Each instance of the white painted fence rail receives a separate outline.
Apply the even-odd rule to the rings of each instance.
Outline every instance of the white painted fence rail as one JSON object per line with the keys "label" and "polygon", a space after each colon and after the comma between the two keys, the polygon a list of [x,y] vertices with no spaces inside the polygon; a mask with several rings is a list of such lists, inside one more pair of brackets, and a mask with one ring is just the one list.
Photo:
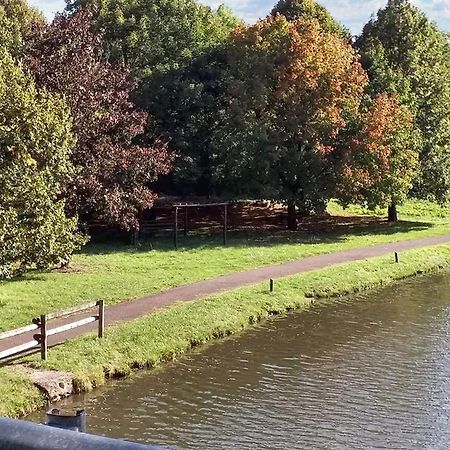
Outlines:
{"label": "white painted fence rail", "polygon": [[[40,349],[42,359],[46,361],[48,354],[48,337],[55,335],[98,321],[98,337],[103,339],[105,324],[105,304],[103,300],[100,300],[83,305],[70,308],[63,311],[41,315],[39,318],[34,318],[31,325],[0,333],[0,342],[13,338],[38,330],[39,332],[33,335],[33,340],[14,345],[7,349],[0,350],[0,361],[20,354],[35,349],[36,351]],[[98,308],[98,314],[81,319],[63,324],[54,328],[49,328],[49,321],[64,318],[87,311],[94,308]]]}

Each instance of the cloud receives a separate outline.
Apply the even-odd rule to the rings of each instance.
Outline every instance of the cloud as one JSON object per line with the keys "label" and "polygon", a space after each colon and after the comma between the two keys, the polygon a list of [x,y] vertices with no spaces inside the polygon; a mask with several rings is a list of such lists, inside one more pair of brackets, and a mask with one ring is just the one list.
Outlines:
{"label": "cloud", "polygon": [[[338,20],[349,28],[353,34],[359,34],[363,26],[370,18],[374,14],[386,4],[386,0],[321,0],[320,3],[327,7],[332,15]],[[269,14],[277,0],[202,0],[202,3],[206,4],[215,9],[221,4],[224,3],[230,7],[238,16],[242,18],[248,23],[253,23]],[[411,0],[412,3],[420,8],[445,31],[450,32],[450,0]],[[49,18],[53,17],[54,13],[64,8],[64,0],[29,0],[29,2],[41,10]]]}

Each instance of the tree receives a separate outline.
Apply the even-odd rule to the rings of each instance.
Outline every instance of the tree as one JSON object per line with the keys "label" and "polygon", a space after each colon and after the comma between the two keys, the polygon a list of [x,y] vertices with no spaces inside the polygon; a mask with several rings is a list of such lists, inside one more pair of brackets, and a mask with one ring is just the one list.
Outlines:
{"label": "tree", "polygon": [[26,51],[25,63],[33,75],[38,86],[64,95],[71,109],[73,120],[73,130],[78,143],[71,156],[72,161],[77,169],[77,177],[65,187],[68,210],[73,215],[79,214],[82,219],[96,219],[125,229],[138,228],[137,214],[142,210],[151,207],[156,197],[150,186],[160,175],[168,172],[171,165],[171,158],[163,142],[155,141],[149,146],[139,140],[147,120],[147,114],[135,108],[128,96],[136,85],[130,81],[128,68],[123,65],[113,65],[104,60],[102,35],[91,31],[91,12],[83,9],[71,16],[59,15],[50,26],[37,28],[29,42]]}
{"label": "tree", "polygon": [[38,92],[29,76],[25,74],[3,47],[0,51],[0,247],[0,278],[11,277],[30,269],[42,269],[68,262],[74,250],[78,249],[85,240],[77,231],[77,218],[66,218],[64,211],[65,204],[61,197],[61,188],[75,172],[68,156],[75,142],[70,131],[71,125],[68,109],[62,98],[51,95],[44,91]]}
{"label": "tree", "polygon": [[220,193],[218,183],[220,177],[217,173],[213,135],[220,122],[220,111],[226,107],[227,98],[225,88],[227,65],[223,46],[214,48],[194,60],[184,68],[167,72],[146,81],[145,85],[141,86],[139,102],[140,106],[151,112],[152,121],[148,123],[146,132],[151,136],[159,136],[168,141],[176,156],[173,172],[166,184],[166,188],[179,194],[209,196]]}
{"label": "tree", "polygon": [[388,207],[388,220],[397,221],[396,205],[401,204],[406,198],[411,188],[416,172],[418,164],[418,151],[420,140],[413,122],[413,116],[408,108],[401,104],[398,98],[391,94],[378,94],[365,113],[356,117],[351,125],[351,131],[348,135],[349,139],[343,141],[342,152],[339,159],[343,163],[340,171],[342,178],[339,184],[339,197],[346,203],[355,202],[363,204],[371,209],[381,206]]}
{"label": "tree", "polygon": [[[216,119],[216,97],[221,80],[216,80],[220,64],[220,47],[232,30],[243,22],[233,15],[230,9],[222,5],[215,12],[193,0],[133,0],[125,2],[117,0],[107,0],[102,2],[95,20],[95,27],[105,29],[105,44],[110,61],[124,62],[130,66],[132,74],[139,80],[132,97],[135,104],[149,113],[150,118],[145,129],[148,140],[161,137],[168,141],[175,156],[173,173],[161,183],[166,190],[180,194],[193,194],[210,195],[215,188],[212,175],[210,135]],[[75,11],[82,5],[96,0],[75,0],[68,3],[68,10]]]}
{"label": "tree", "polygon": [[203,54],[204,50],[210,48],[227,37],[238,21],[226,7],[220,7],[217,13],[193,0],[133,0],[129,1],[117,0],[107,0],[100,2],[96,0],[67,0],[67,10],[74,12],[84,5],[100,4],[94,26],[105,31],[105,43],[107,44],[110,60],[124,62],[130,66],[133,74],[140,79],[146,78],[156,73],[163,73],[177,69],[187,64],[193,59]]}
{"label": "tree", "polygon": [[288,20],[292,21],[300,19],[316,19],[320,24],[323,29],[329,32],[337,34],[344,38],[349,39],[350,35],[349,31],[332,17],[325,7],[316,2],[316,0],[280,0],[272,10],[271,15],[281,14],[285,16]]}
{"label": "tree", "polygon": [[301,19],[289,22],[282,14],[259,22],[252,27],[242,28],[235,32],[228,54],[229,76],[227,87],[229,98],[223,124],[216,133],[215,142],[225,180],[229,180],[229,186],[247,195],[282,201],[288,204],[289,228],[296,228],[296,205],[305,213],[323,210],[334,190],[335,182],[333,163],[336,149],[334,145],[337,136],[346,124],[346,118],[357,115],[367,79],[355,53],[349,44],[335,34],[324,31],[317,20]]}
{"label": "tree", "polygon": [[43,24],[45,20],[41,13],[31,6],[25,0],[2,0],[0,7],[0,46],[5,47],[13,56],[20,57],[26,37],[31,33],[32,27],[36,24]]}
{"label": "tree", "polygon": [[365,27],[357,45],[362,54],[362,60],[369,73],[371,84],[371,92],[373,96],[382,92],[395,93],[414,114],[414,122],[421,134],[422,146],[420,150],[420,174],[414,185],[413,195],[424,197],[430,197],[436,200],[445,201],[450,198],[450,46],[448,37],[437,29],[436,25],[429,21],[425,14],[413,6],[406,0],[389,0],[387,7],[379,11],[376,18],[370,21]]}

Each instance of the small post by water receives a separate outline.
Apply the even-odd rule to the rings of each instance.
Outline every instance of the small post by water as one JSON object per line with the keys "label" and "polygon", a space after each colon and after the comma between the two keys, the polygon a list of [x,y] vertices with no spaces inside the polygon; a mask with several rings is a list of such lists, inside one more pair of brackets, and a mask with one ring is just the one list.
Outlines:
{"label": "small post by water", "polygon": [[270,279],[270,284],[269,282],[270,286],[270,292],[273,292],[274,290],[274,280],[272,279]]}
{"label": "small post by water", "polygon": [[99,322],[98,327],[98,338],[102,338],[104,337],[105,319],[105,307],[104,300],[99,300],[98,303],[99,310],[98,313],[98,318]]}
{"label": "small post by water", "polygon": [[399,263],[399,256],[397,252],[395,252],[395,262],[398,263]]}

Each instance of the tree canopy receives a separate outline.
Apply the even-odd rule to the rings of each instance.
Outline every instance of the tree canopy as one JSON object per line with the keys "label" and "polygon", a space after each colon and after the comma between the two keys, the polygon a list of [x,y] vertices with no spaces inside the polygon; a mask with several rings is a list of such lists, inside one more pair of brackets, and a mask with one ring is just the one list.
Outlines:
{"label": "tree canopy", "polygon": [[376,17],[366,25],[361,36],[356,43],[362,54],[363,62],[370,76],[372,96],[384,91],[395,93],[414,114],[415,124],[421,134],[422,146],[420,153],[420,175],[415,182],[414,194],[423,197],[429,197],[442,201],[450,199],[450,44],[447,36],[443,33],[427,18],[425,14],[405,0],[389,0],[388,5],[379,11]]}
{"label": "tree canopy", "polygon": [[0,278],[11,277],[29,269],[37,268],[41,269],[68,262],[71,255],[85,240],[77,231],[77,218],[67,219],[64,210],[65,204],[61,197],[62,186],[74,175],[74,169],[68,156],[74,145],[68,108],[61,97],[51,95],[44,91],[37,91],[31,78],[23,72],[6,50],[2,48],[0,52],[0,242]]}
{"label": "tree canopy", "polygon": [[24,41],[31,32],[32,28],[37,24],[43,24],[45,20],[41,13],[31,6],[24,0],[2,0],[0,7],[0,45],[6,48],[12,54],[17,57],[20,56],[23,49]]}
{"label": "tree canopy", "polygon": [[[222,5],[216,12],[194,0],[106,0],[99,4],[95,26],[104,30],[110,59],[117,61],[124,62],[130,66],[134,75],[140,79],[148,77],[155,73],[164,73],[181,67],[192,59],[201,55],[204,50],[222,41],[240,21],[234,17],[229,9]],[[68,0],[67,7],[69,11],[76,11],[81,5],[97,4],[96,0]]]}
{"label": "tree canopy", "polygon": [[357,114],[367,79],[355,53],[349,44],[334,33],[324,31],[317,20],[301,19],[289,22],[282,14],[259,22],[253,26],[236,31],[228,52],[229,74],[227,85],[229,99],[225,117],[215,139],[224,165],[224,178],[232,185],[253,195],[291,203],[291,209],[296,204],[305,212],[323,210],[333,188],[334,182],[332,164],[335,151],[334,142],[336,137],[345,126],[347,116]]}
{"label": "tree canopy", "polygon": [[73,120],[73,129],[77,142],[70,159],[77,168],[77,176],[65,188],[69,212],[82,218],[96,219],[126,229],[138,227],[137,216],[141,210],[151,207],[156,196],[150,187],[160,174],[167,173],[171,165],[171,158],[164,143],[158,141],[147,143],[139,141],[147,121],[147,113],[138,110],[128,97],[136,84],[130,80],[128,67],[122,64],[112,64],[104,59],[102,35],[91,30],[92,16],[88,10],[82,8],[73,15],[58,15],[50,26],[37,28],[29,41],[24,60],[39,87],[64,95],[70,107]]}
{"label": "tree canopy", "polygon": [[353,118],[349,128],[351,132],[343,141],[342,152],[339,158],[342,164],[338,172],[342,179],[337,182],[338,190],[338,197],[346,203],[354,202],[362,204],[372,209],[382,206],[389,207],[391,221],[396,219],[396,205],[401,203],[407,198],[417,171],[420,138],[414,126],[412,114],[408,108],[400,103],[399,99],[394,94],[378,94],[368,106],[364,105],[359,115]]}
{"label": "tree canopy", "polygon": [[331,16],[327,9],[315,0],[280,0],[273,9],[271,15],[281,14],[291,21],[301,19],[316,19],[324,30],[335,33],[345,38],[349,38],[350,36],[349,31]]}

